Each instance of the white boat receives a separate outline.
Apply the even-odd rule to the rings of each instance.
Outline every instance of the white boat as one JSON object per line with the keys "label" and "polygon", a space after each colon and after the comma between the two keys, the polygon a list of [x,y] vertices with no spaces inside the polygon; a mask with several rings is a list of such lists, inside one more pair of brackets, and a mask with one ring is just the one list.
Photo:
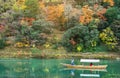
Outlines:
{"label": "white boat", "polygon": [[[62,65],[68,68],[73,68],[86,69],[106,69],[108,65],[91,65],[93,66],[87,65],[73,65],[69,64],[61,63]],[[93,63],[100,62],[100,60],[96,59],[81,59],[80,62],[92,62]]]}

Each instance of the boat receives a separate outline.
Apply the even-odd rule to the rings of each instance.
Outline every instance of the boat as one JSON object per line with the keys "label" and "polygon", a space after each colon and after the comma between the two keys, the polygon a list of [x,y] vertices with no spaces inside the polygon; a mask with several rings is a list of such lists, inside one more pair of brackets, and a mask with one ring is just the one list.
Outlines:
{"label": "boat", "polygon": [[[93,66],[85,65],[74,65],[63,63],[61,63],[62,65],[68,68],[73,68],[86,69],[106,69],[108,65],[91,65]],[[80,62],[93,62],[91,63],[95,62],[93,63],[97,62],[100,62],[100,60],[94,59],[81,59]]]}
{"label": "boat", "polygon": [[62,65],[68,68],[75,68],[88,69],[106,69],[107,65],[95,65],[91,66],[85,65],[73,65],[69,64],[61,63]]}
{"label": "boat", "polygon": [[81,70],[82,71],[87,70],[94,71],[103,72],[107,72],[107,70],[105,69],[90,69],[78,68],[64,68],[60,70]]}

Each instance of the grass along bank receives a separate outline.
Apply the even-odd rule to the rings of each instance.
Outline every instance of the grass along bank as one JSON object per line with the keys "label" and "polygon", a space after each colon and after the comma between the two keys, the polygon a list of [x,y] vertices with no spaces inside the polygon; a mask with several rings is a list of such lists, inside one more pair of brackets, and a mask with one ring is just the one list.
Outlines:
{"label": "grass along bank", "polygon": [[59,50],[51,49],[47,49],[41,50],[37,48],[17,48],[11,47],[7,47],[4,49],[0,50],[0,58],[36,58],[45,59],[49,59],[54,58],[54,59],[69,58],[88,58],[103,59],[120,59],[120,53],[116,52],[86,52],[82,53],[84,52],[78,52],[80,53],[76,52],[71,52],[69,53],[67,52],[63,49],[57,49]]}

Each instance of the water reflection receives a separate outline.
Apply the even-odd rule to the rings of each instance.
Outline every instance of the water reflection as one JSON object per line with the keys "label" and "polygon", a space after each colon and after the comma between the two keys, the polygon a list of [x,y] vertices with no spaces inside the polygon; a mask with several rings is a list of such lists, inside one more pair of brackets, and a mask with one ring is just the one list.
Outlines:
{"label": "water reflection", "polygon": [[[90,70],[78,69],[74,69],[66,68],[62,70],[66,71],[70,71],[69,76],[70,74],[70,78],[88,78],[88,77],[91,78],[101,78],[101,74],[100,73],[104,74],[102,73],[107,73],[107,71],[105,70]],[[78,76],[79,74],[79,77]]]}
{"label": "water reflection", "polygon": [[[109,60],[111,61],[106,60],[104,61],[102,61],[101,64],[108,64],[108,65],[107,69],[94,70],[93,68],[93,70],[89,69],[91,70],[87,69],[74,69],[74,74],[73,77],[70,78],[120,78],[120,69],[119,71],[120,65],[119,67],[120,61],[116,60]],[[73,69],[69,68],[65,68],[64,71],[72,71]],[[70,75],[72,74],[70,73],[69,73]]]}
{"label": "water reflection", "polygon": [[0,64],[0,73],[5,72],[3,71],[8,70],[8,68],[2,64]]}
{"label": "water reflection", "polygon": [[74,71],[76,70],[71,70],[71,76],[74,76],[75,75]]}

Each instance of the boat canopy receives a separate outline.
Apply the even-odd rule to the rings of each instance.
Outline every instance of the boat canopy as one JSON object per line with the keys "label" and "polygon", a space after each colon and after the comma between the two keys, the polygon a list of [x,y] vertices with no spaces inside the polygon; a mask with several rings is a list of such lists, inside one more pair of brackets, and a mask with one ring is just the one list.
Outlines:
{"label": "boat canopy", "polygon": [[100,60],[98,59],[80,59],[80,62],[100,62]]}
{"label": "boat canopy", "polygon": [[80,74],[80,76],[87,77],[100,77],[100,75],[98,74]]}

